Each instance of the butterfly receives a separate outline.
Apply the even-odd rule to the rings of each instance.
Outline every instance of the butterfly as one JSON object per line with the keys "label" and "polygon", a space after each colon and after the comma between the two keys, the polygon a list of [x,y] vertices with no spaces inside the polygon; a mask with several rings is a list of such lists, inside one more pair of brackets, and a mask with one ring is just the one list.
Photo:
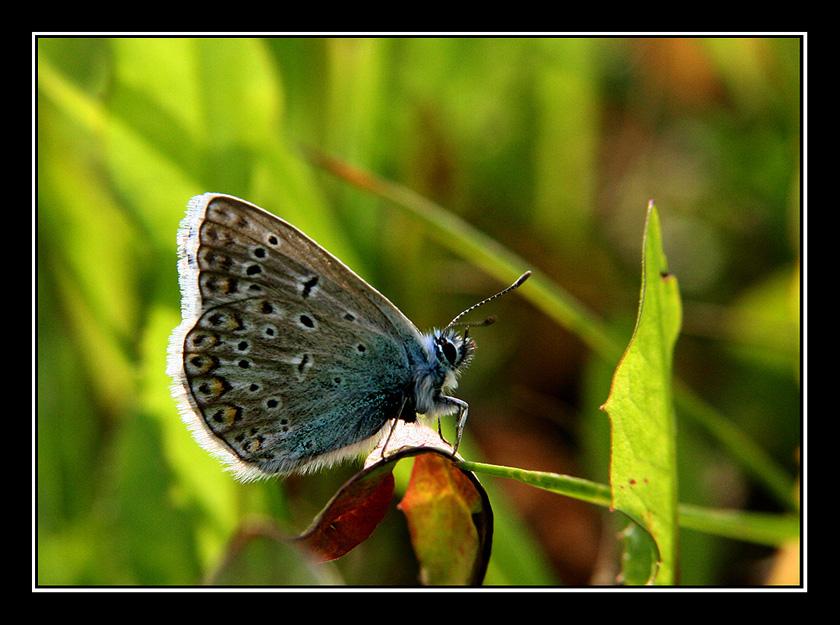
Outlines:
{"label": "butterfly", "polygon": [[[524,273],[513,285],[459,314],[447,327],[424,334],[384,296],[293,225],[250,203],[228,195],[209,193],[192,198],[178,233],[182,323],[171,334],[167,367],[180,413],[200,445],[224,461],[240,480],[314,470],[369,451],[395,419],[413,423],[419,414],[440,419],[442,415],[456,414],[457,431],[453,454],[460,443],[469,408],[467,403],[448,394],[457,386],[457,376],[469,363],[476,347],[468,328],[492,322],[492,318],[473,325],[457,321],[469,311],[521,285],[531,273]],[[466,325],[463,337],[454,329]]]}

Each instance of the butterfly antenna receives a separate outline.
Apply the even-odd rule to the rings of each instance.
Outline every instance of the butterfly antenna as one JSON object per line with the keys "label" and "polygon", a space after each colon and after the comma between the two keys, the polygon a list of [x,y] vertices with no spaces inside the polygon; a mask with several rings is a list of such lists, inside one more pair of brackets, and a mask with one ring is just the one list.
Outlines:
{"label": "butterfly antenna", "polygon": [[530,277],[532,271],[527,271],[518,278],[512,285],[472,306],[467,309],[455,317],[444,329],[445,330],[456,325],[479,326],[490,325],[495,321],[495,317],[489,317],[480,323],[470,323],[458,322],[459,319],[468,313],[481,306],[517,288]]}

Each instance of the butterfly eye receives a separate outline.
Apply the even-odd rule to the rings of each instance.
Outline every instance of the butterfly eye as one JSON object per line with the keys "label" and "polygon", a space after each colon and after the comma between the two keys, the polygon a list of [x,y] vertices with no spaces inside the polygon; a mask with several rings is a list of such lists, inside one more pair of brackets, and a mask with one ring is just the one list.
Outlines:
{"label": "butterfly eye", "polygon": [[444,356],[451,366],[456,366],[458,359],[458,351],[455,345],[452,341],[446,340],[442,345],[442,350]]}

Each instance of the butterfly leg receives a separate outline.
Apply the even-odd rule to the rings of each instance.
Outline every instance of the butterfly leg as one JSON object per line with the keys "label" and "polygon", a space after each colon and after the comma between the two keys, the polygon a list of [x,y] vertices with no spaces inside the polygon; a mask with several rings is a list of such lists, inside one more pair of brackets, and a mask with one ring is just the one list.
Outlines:
{"label": "butterfly leg", "polygon": [[385,453],[389,443],[390,443],[391,437],[393,433],[396,426],[396,419],[393,419],[388,422],[389,427],[389,431],[385,441],[381,449],[380,456],[381,460],[385,458]]}
{"label": "butterfly leg", "polygon": [[397,413],[397,416],[389,421],[389,431],[387,437],[383,446],[381,450],[381,458],[385,458],[385,453],[389,444],[393,433],[396,428],[397,422],[400,418],[407,402],[407,398],[405,396],[402,401],[400,409]]}
{"label": "butterfly leg", "polygon": [[[456,441],[453,449],[453,453],[457,453],[458,448],[460,444],[468,414],[469,408],[468,404],[464,401],[453,397],[444,396],[444,397],[439,398],[454,408],[457,413],[456,428]],[[440,419],[438,416],[438,423],[439,435],[440,433]]]}
{"label": "butterfly leg", "polygon": [[468,414],[469,408],[468,404],[465,402],[457,399],[459,406],[459,413],[456,425],[456,441],[453,453],[457,453],[458,448],[460,444],[464,429]]}

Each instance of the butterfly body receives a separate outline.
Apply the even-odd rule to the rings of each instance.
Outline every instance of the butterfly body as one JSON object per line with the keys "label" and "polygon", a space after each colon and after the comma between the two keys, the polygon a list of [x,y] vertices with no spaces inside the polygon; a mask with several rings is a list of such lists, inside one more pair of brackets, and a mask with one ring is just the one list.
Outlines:
{"label": "butterfly body", "polygon": [[458,412],[458,443],[468,411],[468,404],[447,394],[457,385],[457,374],[469,363],[474,349],[473,339],[447,328],[424,335],[394,305],[332,255],[288,223],[250,203],[222,194],[206,194],[192,198],[179,232],[179,271],[182,296],[182,322],[173,333],[167,366],[182,415],[200,443],[227,463],[241,479],[311,470],[363,452],[375,444],[390,420],[414,421],[417,413],[435,417]]}

